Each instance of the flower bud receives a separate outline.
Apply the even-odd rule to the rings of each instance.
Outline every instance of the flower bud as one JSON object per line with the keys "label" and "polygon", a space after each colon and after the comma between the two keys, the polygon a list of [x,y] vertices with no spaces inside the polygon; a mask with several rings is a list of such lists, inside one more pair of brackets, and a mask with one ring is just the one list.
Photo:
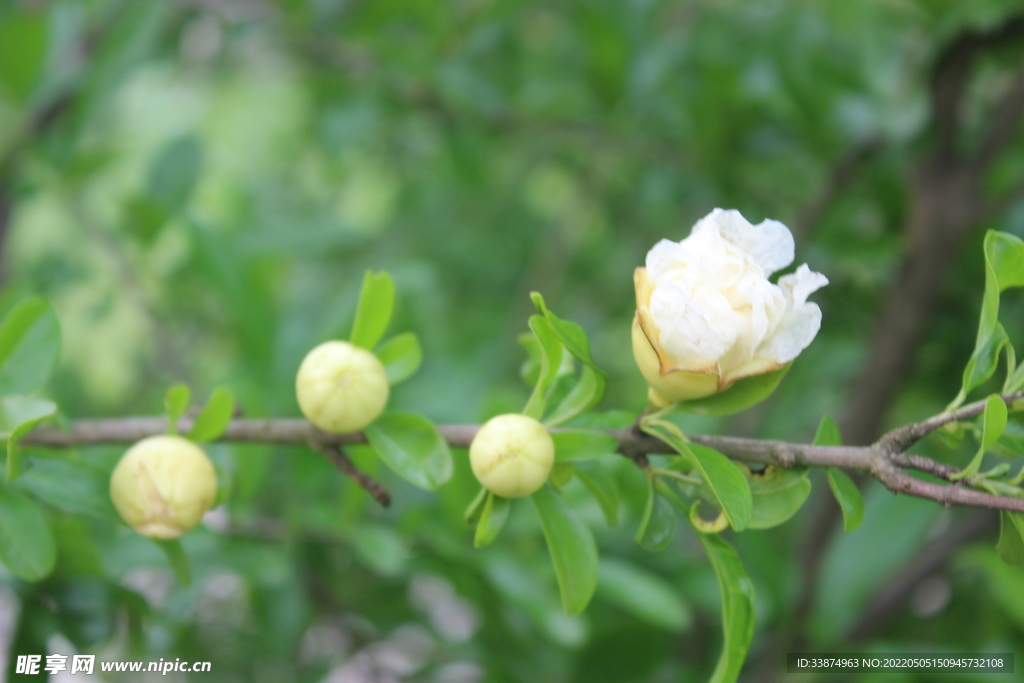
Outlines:
{"label": "flower bud", "polygon": [[123,520],[140,534],[157,539],[175,538],[197,525],[214,502],[217,483],[214,468],[203,451],[193,443],[181,437],[162,435],[147,438],[139,442],[127,451],[113,471],[110,483],[111,500]]}
{"label": "flower bud", "polygon": [[553,440],[545,428],[535,419],[519,414],[507,414],[492,418],[481,427],[472,441],[469,452],[471,466],[475,476],[486,489],[505,498],[516,498],[528,496],[536,491],[545,483],[553,467],[555,450]]}
{"label": "flower bud", "polygon": [[705,397],[723,390],[739,380],[780,369],[811,343],[820,328],[821,312],[816,304],[807,302],[808,295],[829,282],[823,275],[810,271],[806,264],[772,284],[767,277],[794,261],[794,241],[786,225],[769,219],[753,226],[736,211],[716,209],[696,224],[689,237],[679,242],[662,240],[648,252],[645,268],[637,268],[634,277],[637,304],[632,333],[634,357],[650,388],[650,401],[658,406]]}
{"label": "flower bud", "polygon": [[297,399],[303,414],[320,429],[334,433],[348,433],[358,431],[370,424],[384,411],[389,395],[389,384],[384,366],[373,353],[344,341],[329,341],[318,346],[308,353],[299,368],[296,380]]}

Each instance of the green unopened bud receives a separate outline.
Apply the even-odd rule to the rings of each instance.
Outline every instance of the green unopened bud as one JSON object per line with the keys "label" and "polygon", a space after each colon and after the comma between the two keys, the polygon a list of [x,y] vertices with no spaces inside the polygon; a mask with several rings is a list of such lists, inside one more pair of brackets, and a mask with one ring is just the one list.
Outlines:
{"label": "green unopened bud", "polygon": [[346,433],[359,431],[374,421],[383,411],[389,397],[389,384],[383,364],[373,353],[344,341],[330,341],[313,348],[300,365],[296,380],[297,399],[303,414],[320,429],[334,433]]}
{"label": "green unopened bud", "polygon": [[520,414],[507,414],[492,418],[481,427],[472,442],[469,451],[471,466],[476,477],[485,488],[504,498],[515,498],[527,496],[538,490],[547,480],[552,468],[555,452],[554,443],[549,433],[537,420]]}
{"label": "green unopened bud", "polygon": [[110,483],[111,500],[123,520],[140,534],[157,539],[175,538],[196,526],[213,503],[216,495],[216,475],[213,467],[203,450],[183,437],[162,435],[144,439],[127,451],[113,471]]}

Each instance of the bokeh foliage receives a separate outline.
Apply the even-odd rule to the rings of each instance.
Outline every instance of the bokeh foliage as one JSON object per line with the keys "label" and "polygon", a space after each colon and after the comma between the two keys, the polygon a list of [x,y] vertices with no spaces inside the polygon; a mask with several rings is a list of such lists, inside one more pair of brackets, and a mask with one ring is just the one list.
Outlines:
{"label": "bokeh foliage", "polygon": [[[423,346],[423,368],[394,392],[390,406],[441,422],[470,423],[523,407],[530,393],[519,374],[532,290],[587,329],[597,364],[609,374],[604,410],[627,410],[626,423],[644,406],[645,389],[629,349],[633,270],[658,238],[681,239],[714,206],[737,208],[754,222],[770,216],[794,228],[799,257],[832,281],[819,295],[824,327],[770,401],[733,419],[687,418],[686,429],[810,441],[823,414],[836,414],[863,358],[870,323],[900,260],[910,164],[927,140],[927,73],[939,48],[959,30],[996,25],[1017,3],[988,0],[673,2],[364,1],[0,2],[0,221],[3,225],[3,308],[32,293],[53,303],[63,334],[61,361],[44,394],[69,418],[159,413],[167,385],[184,381],[199,396],[226,384],[248,416],[298,416],[293,383],[298,362],[312,345],[349,334],[364,270],[388,270],[399,292],[391,332],[415,330]],[[211,660],[217,681],[320,681],[332,670],[382,665],[404,681],[705,681],[717,658],[719,606],[714,576],[694,535],[682,532],[660,553],[643,552],[631,536],[643,511],[625,505],[614,528],[576,480],[564,490],[596,532],[603,555],[596,599],[581,618],[563,615],[538,519],[529,506],[515,506],[498,542],[477,551],[461,514],[477,490],[463,451],[456,451],[454,479],[434,495],[416,490],[356,447],[351,455],[391,490],[395,503],[385,511],[311,450],[211,444],[227,499],[216,520],[183,539],[195,573],[191,587],[178,586],[158,549],[110,520],[110,510],[96,504],[120,449],[84,448],[69,461],[41,451],[26,451],[26,489],[46,502],[57,540],[57,573],[39,585],[6,578],[5,605],[19,605],[10,653],[95,651],[112,658]],[[1000,563],[989,545],[968,548],[860,646],[898,650],[1012,651],[1024,641],[1024,575]],[[810,618],[813,648],[836,648],[888,575],[949,526],[954,513],[868,485],[862,527],[830,545]],[[941,308],[890,418],[895,423],[940,411],[956,394],[974,338],[984,280],[980,230],[944,289]],[[801,580],[795,549],[807,520],[799,516],[780,528],[732,537],[756,587],[758,620],[751,658],[771,649],[770,633],[789,624]],[[876,150],[842,192],[829,196],[829,178],[838,160],[861,145]],[[998,189],[1018,182],[1024,150],[1016,139],[987,183]],[[996,63],[971,92],[971,112],[985,112],[1002,85]],[[647,481],[631,462],[608,456],[619,486],[639,499]],[[1022,297],[1007,293],[1001,315],[1011,339],[1024,339]],[[62,469],[83,488],[81,497],[46,497],[45,483]],[[1017,204],[988,226],[1024,236],[1024,211]],[[828,488],[824,472],[812,474],[814,488]]]}

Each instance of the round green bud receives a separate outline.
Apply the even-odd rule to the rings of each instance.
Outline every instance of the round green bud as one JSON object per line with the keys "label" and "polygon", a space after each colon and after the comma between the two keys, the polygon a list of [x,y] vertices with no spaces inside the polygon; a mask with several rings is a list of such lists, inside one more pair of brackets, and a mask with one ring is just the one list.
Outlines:
{"label": "round green bud", "polygon": [[344,341],[329,341],[318,346],[308,353],[299,368],[296,380],[296,390],[298,402],[305,417],[322,430],[333,433],[348,433],[358,431],[370,424],[384,411],[389,395],[389,384],[384,366],[373,353]]}
{"label": "round green bud", "polygon": [[535,419],[519,414],[507,414],[492,418],[481,427],[472,441],[469,451],[471,467],[478,481],[486,488],[497,495],[507,498],[525,497],[537,491],[547,480],[554,462],[555,449],[553,439],[545,428]]}
{"label": "round green bud", "polygon": [[110,482],[110,494],[113,504],[124,521],[143,536],[159,539],[176,538],[197,525],[215,500],[217,484],[214,468],[204,452],[192,442],[177,436],[162,435],[147,438],[139,442],[127,451],[113,471]]}

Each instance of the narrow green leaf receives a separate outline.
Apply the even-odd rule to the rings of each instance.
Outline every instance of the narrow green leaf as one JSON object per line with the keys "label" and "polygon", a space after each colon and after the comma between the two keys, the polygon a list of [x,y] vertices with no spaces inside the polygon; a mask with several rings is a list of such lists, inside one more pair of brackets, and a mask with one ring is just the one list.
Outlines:
{"label": "narrow green leaf", "polygon": [[743,666],[753,636],[755,623],[754,598],[754,588],[734,549],[717,534],[704,534],[697,532],[697,536],[705,550],[715,572],[721,594],[724,643],[718,662],[709,683],[735,683]]}
{"label": "narrow green leaf", "polygon": [[397,385],[412,376],[418,369],[422,362],[422,352],[416,333],[407,332],[397,335],[386,342],[378,350],[376,354],[385,368],[390,385]]}
{"label": "narrow green leaf", "polygon": [[200,413],[197,417],[189,434],[189,438],[196,442],[213,441],[220,437],[228,426],[231,420],[234,410],[234,402],[232,392],[225,387],[221,386],[216,388]]}
{"label": "narrow green leaf", "polygon": [[596,459],[608,454],[618,452],[618,441],[612,436],[604,432],[587,430],[563,430],[551,433],[555,446],[555,458],[559,461],[576,461]]}
{"label": "narrow green leaf", "polygon": [[985,454],[995,446],[1006,427],[1008,416],[1007,406],[999,394],[993,394],[988,397],[982,417],[983,428],[979,449],[968,465],[955,477],[959,479],[974,476],[979,470]]}
{"label": "narrow green leaf", "polygon": [[830,487],[841,509],[843,516],[845,533],[851,533],[860,525],[864,517],[864,505],[862,496],[855,482],[843,471],[834,467],[827,467],[826,472]]}
{"label": "narrow green leaf", "polygon": [[1011,234],[989,230],[986,234],[984,242],[984,253],[986,273],[985,286],[975,346],[964,372],[961,391],[951,404],[950,409],[959,406],[971,391],[991,377],[997,367],[997,357],[1004,344],[1009,343],[1004,329],[998,321],[1000,293],[1008,288],[1024,286],[1024,241]]}
{"label": "narrow green leaf", "polygon": [[43,298],[32,297],[17,304],[5,317],[0,325],[0,394],[28,394],[36,390],[45,380],[54,366],[60,351],[61,339],[59,324],[55,312]]}
{"label": "narrow green leaf", "polygon": [[686,604],[680,599],[678,592],[668,581],[634,564],[614,558],[603,558],[600,563],[597,587],[597,595],[620,606],[636,617],[661,628],[679,633],[689,627],[692,621],[692,615]]}
{"label": "narrow green leaf", "polygon": [[648,551],[659,551],[668,546],[674,535],[676,527],[676,519],[675,512],[670,502],[655,490],[653,477],[648,476],[648,495],[643,515],[635,539],[638,545]]}
{"label": "narrow green leaf", "polygon": [[509,499],[498,496],[489,491],[486,500],[481,512],[474,539],[474,548],[480,548],[489,544],[497,537],[507,520],[510,506]]}
{"label": "narrow green leaf", "polygon": [[601,507],[609,526],[617,526],[618,521],[619,495],[618,486],[614,478],[607,468],[597,463],[575,462],[574,466],[579,479],[597,500]]}
{"label": "narrow green leaf", "polygon": [[527,416],[540,420],[545,410],[548,391],[557,377],[562,362],[563,352],[563,345],[553,331],[549,322],[540,315],[532,315],[529,320],[529,325],[539,343],[541,351],[541,369],[533,391],[523,412]]}
{"label": "narrow green leaf", "polygon": [[427,419],[415,414],[394,412],[384,414],[365,429],[368,440],[382,460],[397,474],[416,486],[428,490],[434,490],[449,480],[453,470],[452,456],[447,444],[433,424]]}
{"label": "narrow green leaf", "polygon": [[179,540],[175,539],[165,540],[151,539],[160,549],[164,554],[173,573],[180,584],[187,587],[191,584],[191,566],[188,558]]}
{"label": "narrow green leaf", "polygon": [[1000,517],[1001,522],[999,538],[996,546],[996,550],[1001,559],[1009,565],[1017,567],[1024,567],[1024,517],[1019,513],[1013,513],[1001,510]]}
{"label": "narrow green leaf", "polygon": [[526,385],[531,388],[535,386],[539,378],[542,364],[542,353],[540,344],[535,335],[531,332],[519,334],[518,341],[527,353],[527,355],[520,367],[520,375]]}
{"label": "narrow green leaf", "polygon": [[22,494],[7,488],[0,490],[0,560],[13,574],[27,581],[37,581],[47,576],[53,569],[56,557],[55,545],[50,527],[40,506],[33,500]]}
{"label": "narrow green leaf", "polygon": [[789,363],[778,370],[739,380],[726,390],[703,398],[677,403],[676,408],[682,411],[704,416],[718,416],[729,415],[746,409],[760,402],[773,393],[793,363]]}
{"label": "narrow green leaf", "polygon": [[23,437],[42,421],[56,414],[57,405],[47,400],[21,396],[5,396],[0,399],[0,434],[7,439],[7,457],[6,480],[10,482],[21,473],[21,456],[17,445]]}
{"label": "narrow green leaf", "polygon": [[390,321],[394,307],[395,293],[394,283],[390,275],[385,270],[375,274],[368,270],[365,275],[350,339],[354,345],[371,350],[378,344]]}
{"label": "narrow green leaf", "polygon": [[588,365],[584,365],[579,379],[571,391],[560,402],[545,422],[549,426],[556,426],[567,422],[589,410],[597,404],[602,397],[604,381],[598,372]]}
{"label": "narrow green leaf", "polygon": [[674,431],[674,425],[660,421],[648,421],[640,426],[644,431],[662,440],[683,456],[690,460],[700,473],[705,485],[714,496],[727,516],[730,524],[734,530],[741,531],[747,527],[752,514],[752,499],[749,485],[738,467],[724,455],[712,449],[696,444],[684,442]]}
{"label": "narrow green leaf", "polygon": [[168,418],[168,434],[177,434],[177,423],[189,406],[190,398],[190,390],[185,384],[178,384],[171,387],[166,393],[164,403]]}
{"label": "narrow green leaf", "polygon": [[[862,496],[855,482],[839,468],[829,467],[825,469],[832,493],[840,506],[843,516],[845,533],[850,533],[860,526],[864,516],[864,505]],[[838,426],[830,416],[822,416],[813,444],[821,446],[842,446],[842,439]]]}
{"label": "narrow green leaf", "polygon": [[478,522],[488,495],[490,493],[485,487],[481,486],[477,494],[468,506],[464,512],[463,517],[466,522],[474,525]]}
{"label": "narrow green leaf", "polygon": [[748,525],[748,529],[764,529],[777,526],[787,521],[799,510],[810,494],[811,484],[807,477],[808,472],[807,468],[784,468],[769,466],[761,473],[751,473],[749,469],[741,466],[750,487],[753,505],[751,518]]}
{"label": "narrow green leaf", "polygon": [[[603,398],[606,385],[606,379],[604,374],[595,364],[590,354],[589,342],[586,334],[582,327],[573,322],[561,319],[550,311],[547,307],[542,296],[536,292],[531,292],[531,298],[538,311],[550,324],[552,329],[560,341],[573,356],[581,361],[593,370],[593,387],[586,385],[579,389],[580,395],[574,397],[572,404],[566,406],[566,413],[576,410],[581,402],[584,395],[588,396],[588,407],[579,412],[584,412],[598,403]],[[564,417],[560,414],[558,418],[560,422]],[[581,376],[581,383],[585,380]],[[556,413],[562,413],[561,409]]]}
{"label": "narrow green leaf", "polygon": [[580,614],[589,602],[596,588],[598,568],[598,557],[597,548],[590,530],[578,517],[572,509],[550,485],[545,485],[532,495],[552,560],[560,589],[563,607],[568,615]]}

